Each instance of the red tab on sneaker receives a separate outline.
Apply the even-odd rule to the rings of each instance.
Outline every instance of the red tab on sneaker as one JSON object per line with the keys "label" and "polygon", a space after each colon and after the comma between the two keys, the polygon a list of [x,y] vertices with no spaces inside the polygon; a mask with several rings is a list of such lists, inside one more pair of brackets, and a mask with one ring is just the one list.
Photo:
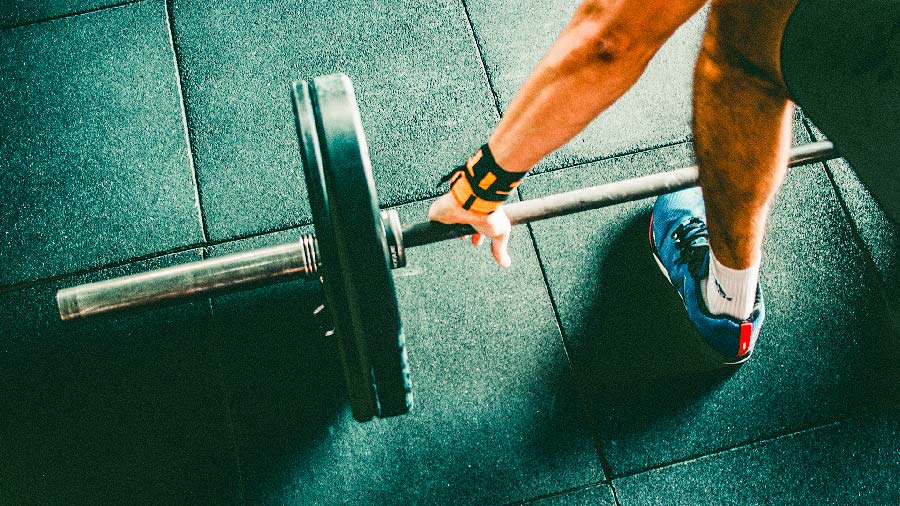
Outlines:
{"label": "red tab on sneaker", "polygon": [[748,322],[742,322],[740,328],[740,338],[739,345],[738,356],[744,355],[748,350],[750,345],[752,329],[752,323]]}

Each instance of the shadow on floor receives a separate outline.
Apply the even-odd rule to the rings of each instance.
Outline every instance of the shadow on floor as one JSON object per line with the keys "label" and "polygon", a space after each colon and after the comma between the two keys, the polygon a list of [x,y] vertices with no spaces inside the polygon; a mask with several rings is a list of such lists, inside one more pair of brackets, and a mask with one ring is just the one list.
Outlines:
{"label": "shadow on floor", "polygon": [[657,418],[679,410],[706,395],[732,374],[733,370],[720,368],[705,359],[696,345],[697,336],[686,315],[679,297],[660,272],[650,253],[648,238],[649,210],[636,214],[627,224],[620,228],[621,232],[600,262],[600,285],[583,328],[583,335],[575,337],[579,345],[572,358],[593,412],[601,411],[628,425],[619,429],[638,431]]}
{"label": "shadow on floor", "polygon": [[896,310],[900,307],[897,297],[900,292],[896,287],[884,287],[878,274],[867,270],[866,281],[867,285],[866,289],[867,297],[853,301],[857,306],[857,312],[860,316],[862,336],[859,345],[858,361],[854,370],[858,373],[849,379],[855,382],[854,391],[858,394],[855,399],[861,410],[890,410],[900,408],[900,329]]}
{"label": "shadow on floor", "polygon": [[[590,425],[590,416],[579,396],[578,383],[575,379],[573,372],[568,366],[547,371],[542,379],[549,388],[552,400],[547,416],[540,416],[533,419],[532,429],[527,438],[530,453],[524,456],[532,462],[558,462],[569,466],[585,453],[585,441],[591,440]],[[588,460],[594,467],[594,472],[601,477],[603,472],[598,461]],[[509,482],[510,495],[515,496],[519,485],[514,482]]]}
{"label": "shadow on floor", "polygon": [[[60,320],[55,301],[56,289],[97,279],[97,273],[3,294],[0,300],[0,382],[3,386],[0,410],[0,504],[183,504],[187,496],[196,504],[233,504],[238,496],[237,474],[223,406],[221,382],[208,331],[210,323],[206,301],[64,322]],[[130,273],[120,268],[101,275]]]}
{"label": "shadow on floor", "polygon": [[317,448],[317,442],[328,435],[330,427],[347,403],[342,369],[333,342],[325,338],[312,311],[323,301],[318,283],[292,282],[220,297],[214,301],[214,320],[222,350],[222,362],[231,415],[234,424],[235,438],[245,481],[277,483],[287,483],[287,477],[279,475],[294,469],[305,461],[304,454]]}
{"label": "shadow on floor", "polygon": [[[573,363],[591,410],[602,422],[603,430],[613,433],[639,432],[660,419],[674,415],[718,390],[739,369],[721,367],[708,359],[698,341],[699,337],[687,318],[681,300],[664,277],[650,254],[647,236],[650,210],[635,215],[623,228],[604,257],[597,259],[600,264],[599,285],[581,336],[573,336],[576,344],[570,348]],[[892,330],[876,278],[869,275],[860,291],[866,296],[847,301],[853,321],[843,325],[852,329],[857,336],[848,336],[848,345],[858,346],[859,353],[847,353],[845,359],[852,362],[839,366],[837,370],[849,371],[841,380],[853,397],[840,401],[850,413],[897,408],[900,404],[900,349],[897,336]],[[804,318],[825,319],[829,315],[799,315]]]}

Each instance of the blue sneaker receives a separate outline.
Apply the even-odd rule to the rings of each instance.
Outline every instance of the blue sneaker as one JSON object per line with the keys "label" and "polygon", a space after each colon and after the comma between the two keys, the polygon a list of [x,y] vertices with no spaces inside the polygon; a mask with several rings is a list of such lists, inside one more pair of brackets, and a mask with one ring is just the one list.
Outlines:
{"label": "blue sneaker", "polygon": [[709,313],[702,295],[700,282],[708,277],[710,254],[704,202],[700,188],[692,188],[657,197],[650,223],[650,242],[654,256],[663,273],[674,287],[684,303],[689,318],[705,344],[710,348],[716,360],[724,364],[739,364],[749,359],[754,349],[765,314],[761,290],[757,287],[756,299],[752,314],[747,320],[738,320],[726,315],[713,315]]}

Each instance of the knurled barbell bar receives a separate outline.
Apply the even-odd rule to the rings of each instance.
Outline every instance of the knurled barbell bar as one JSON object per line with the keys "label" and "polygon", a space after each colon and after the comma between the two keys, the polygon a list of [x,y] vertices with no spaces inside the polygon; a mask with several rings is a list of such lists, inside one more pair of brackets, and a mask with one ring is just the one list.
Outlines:
{"label": "knurled barbell bar", "polygon": [[[469,225],[450,225],[427,221],[402,228],[395,210],[379,211],[367,146],[352,85],[345,74],[331,74],[292,85],[292,100],[316,236],[305,234],[299,241],[64,289],[57,294],[60,317],[67,320],[174,300],[201,297],[302,278],[321,281],[326,301],[316,312],[326,314],[326,334],[337,339],[354,418],[360,421],[403,414],[411,408],[412,396],[403,332],[391,269],[406,265],[405,249],[475,233]],[[697,167],[689,167],[509,204],[503,207],[512,224],[516,225],[613,205],[684,189],[698,184]],[[790,166],[827,160],[836,156],[830,142],[816,142],[792,148]]]}

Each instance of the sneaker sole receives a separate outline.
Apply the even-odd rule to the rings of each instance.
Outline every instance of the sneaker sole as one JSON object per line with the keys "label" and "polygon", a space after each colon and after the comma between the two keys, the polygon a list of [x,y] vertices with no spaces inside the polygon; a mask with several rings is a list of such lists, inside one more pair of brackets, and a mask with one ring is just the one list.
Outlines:
{"label": "sneaker sole", "polygon": [[[695,331],[694,339],[700,345],[704,355],[709,359],[721,365],[730,366],[739,365],[750,359],[754,350],[752,350],[744,356],[734,360],[730,360],[720,353],[710,347],[699,335],[699,331]],[[658,254],[653,234],[653,216],[651,213],[648,237],[652,255],[660,271],[672,287],[675,288],[674,284],[671,279]],[[682,294],[676,288],[675,291],[686,310],[686,303]]]}

